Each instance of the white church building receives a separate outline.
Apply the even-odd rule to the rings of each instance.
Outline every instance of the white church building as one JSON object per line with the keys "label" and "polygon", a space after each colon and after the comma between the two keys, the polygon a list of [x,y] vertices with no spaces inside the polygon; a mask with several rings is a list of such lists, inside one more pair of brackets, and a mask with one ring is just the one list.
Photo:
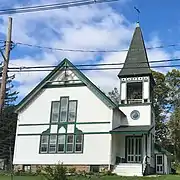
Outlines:
{"label": "white church building", "polygon": [[19,168],[35,170],[38,166],[51,165],[61,162],[67,166],[74,167],[78,170],[93,171],[100,171],[103,169],[107,169],[121,176],[141,176],[149,174],[169,174],[171,171],[171,160],[170,155],[167,151],[155,144],[155,119],[152,101],[154,81],[149,65],[145,47],[140,27],[136,26],[124,66],[118,75],[119,79],[120,102],[117,105],[66,58],[26,96],[17,106],[18,118],[13,163],[15,169]]}

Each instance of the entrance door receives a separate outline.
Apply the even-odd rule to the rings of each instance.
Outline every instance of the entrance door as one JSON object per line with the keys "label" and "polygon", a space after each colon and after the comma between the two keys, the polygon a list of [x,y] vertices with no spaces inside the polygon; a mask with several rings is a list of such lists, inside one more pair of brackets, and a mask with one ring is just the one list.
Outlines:
{"label": "entrance door", "polygon": [[161,174],[163,174],[164,170],[163,165],[163,155],[162,154],[160,155],[156,155],[156,173]]}
{"label": "entrance door", "polygon": [[127,156],[127,162],[141,163],[139,162],[141,162],[142,152],[142,137],[127,137],[126,141],[127,149],[126,148]]}

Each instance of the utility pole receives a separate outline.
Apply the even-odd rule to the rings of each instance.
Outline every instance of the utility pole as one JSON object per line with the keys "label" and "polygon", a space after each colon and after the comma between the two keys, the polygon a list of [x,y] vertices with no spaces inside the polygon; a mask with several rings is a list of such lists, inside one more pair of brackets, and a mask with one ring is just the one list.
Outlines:
{"label": "utility pole", "polygon": [[0,113],[2,113],[2,108],[3,110],[5,96],[6,90],[6,83],[7,77],[8,67],[10,55],[11,45],[12,28],[12,19],[13,18],[9,17],[8,22],[8,29],[6,42],[5,51],[5,56],[1,50],[1,54],[2,54],[4,61],[3,66],[2,79],[0,91]]}

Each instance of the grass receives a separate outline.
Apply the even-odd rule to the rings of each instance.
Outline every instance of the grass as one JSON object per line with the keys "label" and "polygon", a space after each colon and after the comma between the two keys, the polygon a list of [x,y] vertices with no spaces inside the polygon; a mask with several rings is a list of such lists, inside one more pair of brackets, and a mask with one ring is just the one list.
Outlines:
{"label": "grass", "polygon": [[[106,176],[99,178],[98,177],[90,178],[90,180],[99,180],[97,179],[106,180],[180,180],[180,175],[165,175],[161,176],[153,177],[155,176],[150,177],[152,176],[142,177],[127,177],[111,176]],[[45,180],[41,177],[37,176],[15,176],[14,175],[13,180]],[[0,176],[0,180],[11,180],[11,177],[9,176]],[[72,180],[89,180],[89,178],[81,177],[77,178],[72,178]]]}

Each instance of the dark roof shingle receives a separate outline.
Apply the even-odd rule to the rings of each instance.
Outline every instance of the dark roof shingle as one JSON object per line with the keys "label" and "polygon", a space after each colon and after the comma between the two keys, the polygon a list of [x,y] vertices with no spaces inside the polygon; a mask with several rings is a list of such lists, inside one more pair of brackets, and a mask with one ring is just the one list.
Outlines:
{"label": "dark roof shingle", "polygon": [[146,51],[142,34],[141,30],[139,26],[137,26],[134,32],[132,40],[128,51],[124,65],[118,75],[120,77],[124,77],[140,75],[151,75],[151,72],[148,60]]}

